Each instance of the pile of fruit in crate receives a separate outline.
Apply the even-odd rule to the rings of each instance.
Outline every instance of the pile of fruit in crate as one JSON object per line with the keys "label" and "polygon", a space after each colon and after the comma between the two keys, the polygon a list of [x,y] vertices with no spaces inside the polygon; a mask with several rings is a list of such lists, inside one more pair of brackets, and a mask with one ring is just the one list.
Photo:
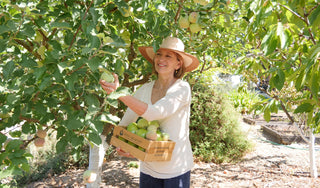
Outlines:
{"label": "pile of fruit in crate", "polygon": [[158,141],[167,141],[169,140],[169,136],[168,134],[161,131],[159,122],[156,120],[150,121],[150,122],[143,118],[141,118],[136,122],[131,123],[127,126],[127,130],[130,132],[147,139],[149,140]]}

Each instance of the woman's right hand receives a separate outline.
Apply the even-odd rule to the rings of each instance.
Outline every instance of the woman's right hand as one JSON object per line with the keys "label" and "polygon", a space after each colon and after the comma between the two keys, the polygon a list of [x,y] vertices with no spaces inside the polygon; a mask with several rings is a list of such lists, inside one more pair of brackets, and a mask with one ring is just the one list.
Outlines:
{"label": "woman's right hand", "polygon": [[130,158],[136,158],[133,156],[129,153],[122,150],[121,148],[117,147],[116,150],[118,154],[118,155]]}
{"label": "woman's right hand", "polygon": [[114,73],[112,73],[114,78],[114,82],[112,83],[107,82],[103,80],[100,80],[99,82],[103,89],[109,94],[116,90],[120,85],[119,82],[118,75]]}

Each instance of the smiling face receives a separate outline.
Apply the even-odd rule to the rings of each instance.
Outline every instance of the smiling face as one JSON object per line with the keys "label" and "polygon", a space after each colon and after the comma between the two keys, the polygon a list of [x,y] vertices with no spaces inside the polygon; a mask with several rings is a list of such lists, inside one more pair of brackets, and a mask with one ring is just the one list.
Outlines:
{"label": "smiling face", "polygon": [[173,76],[175,71],[180,69],[182,62],[183,61],[179,60],[178,55],[174,52],[169,50],[163,49],[159,49],[156,53],[154,59],[154,68],[158,75],[168,75]]}

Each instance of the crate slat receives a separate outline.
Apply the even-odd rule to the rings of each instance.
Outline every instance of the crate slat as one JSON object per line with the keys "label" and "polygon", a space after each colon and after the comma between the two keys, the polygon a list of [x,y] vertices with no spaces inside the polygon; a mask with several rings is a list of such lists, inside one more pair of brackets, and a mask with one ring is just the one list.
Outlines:
{"label": "crate slat", "polygon": [[[126,152],[128,152],[135,157],[140,160],[145,161],[167,161],[171,160],[172,153],[174,149],[176,143],[170,140],[168,141],[153,141],[145,139],[135,134],[134,134],[119,126],[114,128],[113,135],[110,142],[112,146],[119,147]],[[146,150],[144,151],[143,151],[131,145],[124,141],[119,139],[119,137],[121,137],[126,140],[131,142],[144,149]]]}

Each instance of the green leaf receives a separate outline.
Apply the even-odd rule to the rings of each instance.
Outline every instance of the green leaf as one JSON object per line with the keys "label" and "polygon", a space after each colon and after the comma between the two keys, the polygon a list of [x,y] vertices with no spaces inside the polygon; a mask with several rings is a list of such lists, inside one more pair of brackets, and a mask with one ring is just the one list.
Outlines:
{"label": "green leaf", "polygon": [[113,99],[118,99],[119,97],[131,95],[132,93],[131,89],[127,87],[121,87],[117,88],[117,90],[109,95],[108,98]]}
{"label": "green leaf", "polygon": [[[316,6],[318,7],[314,10],[312,12],[309,17],[310,25],[313,25],[314,23],[318,23],[317,22],[320,18],[320,6]],[[317,26],[319,26],[318,24]]]}
{"label": "green leaf", "polygon": [[102,61],[99,57],[95,57],[93,58],[88,61],[87,60],[87,65],[88,65],[92,72],[94,72],[98,69],[99,65],[102,65]]}
{"label": "green leaf", "polygon": [[297,91],[300,91],[305,82],[306,76],[306,74],[304,74],[304,68],[303,71],[300,71],[298,78],[297,78],[295,83],[295,87]]}
{"label": "green leaf", "polygon": [[8,79],[13,71],[15,67],[15,65],[13,61],[9,61],[9,62],[5,64],[3,71],[3,75],[5,79]]}
{"label": "green leaf", "polygon": [[94,144],[99,145],[103,142],[102,141],[99,135],[98,134],[93,132],[94,133],[89,133],[88,138],[88,139],[94,143]]}
{"label": "green leaf", "polygon": [[20,146],[24,143],[20,140],[16,139],[12,140],[7,144],[7,145],[5,149],[8,151],[15,150],[19,150]]}
{"label": "green leaf", "polygon": [[22,58],[21,65],[28,68],[33,68],[37,66],[38,66],[36,62],[32,59],[29,59],[26,55],[22,55]]}
{"label": "green leaf", "polygon": [[0,133],[0,144],[1,146],[3,142],[4,143],[7,139],[7,136],[3,135],[5,134]]}
{"label": "green leaf", "polygon": [[263,118],[264,116],[265,121],[269,122],[271,118],[271,113],[269,108],[267,106],[264,111]]}
{"label": "green leaf", "polygon": [[82,144],[84,140],[83,136],[78,136],[74,134],[73,135],[71,138],[71,142],[72,146],[77,147]]}
{"label": "green leaf", "polygon": [[100,120],[100,121],[112,124],[117,124],[118,121],[119,123],[120,119],[120,118],[111,114],[107,113],[105,113],[101,115],[97,118]]}
{"label": "green leaf", "polygon": [[274,80],[274,84],[276,88],[280,91],[282,88],[284,84],[285,80],[285,76],[284,72],[280,69],[278,69],[277,74],[274,79],[273,82]]}
{"label": "green leaf", "polygon": [[302,113],[309,112],[313,110],[313,105],[309,103],[304,103],[300,105],[295,109],[294,113]]}
{"label": "green leaf", "polygon": [[51,27],[54,28],[59,28],[70,29],[71,31],[72,28],[69,23],[65,22],[53,22],[52,24],[51,22]]}
{"label": "green leaf", "polygon": [[6,33],[6,32],[10,31],[10,28],[8,26],[4,25],[0,25],[0,34]]}
{"label": "green leaf", "polygon": [[318,71],[313,71],[311,83],[311,91],[312,93],[316,99],[318,98],[319,86],[319,75]]}
{"label": "green leaf", "polygon": [[68,143],[65,138],[64,136],[63,138],[62,138],[58,141],[56,145],[56,149],[57,153],[60,153],[65,152],[66,147]]}
{"label": "green leaf", "polygon": [[82,127],[83,124],[82,123],[78,118],[77,120],[74,116],[73,118],[68,120],[67,123],[67,128],[70,130],[75,130],[81,127]]}

